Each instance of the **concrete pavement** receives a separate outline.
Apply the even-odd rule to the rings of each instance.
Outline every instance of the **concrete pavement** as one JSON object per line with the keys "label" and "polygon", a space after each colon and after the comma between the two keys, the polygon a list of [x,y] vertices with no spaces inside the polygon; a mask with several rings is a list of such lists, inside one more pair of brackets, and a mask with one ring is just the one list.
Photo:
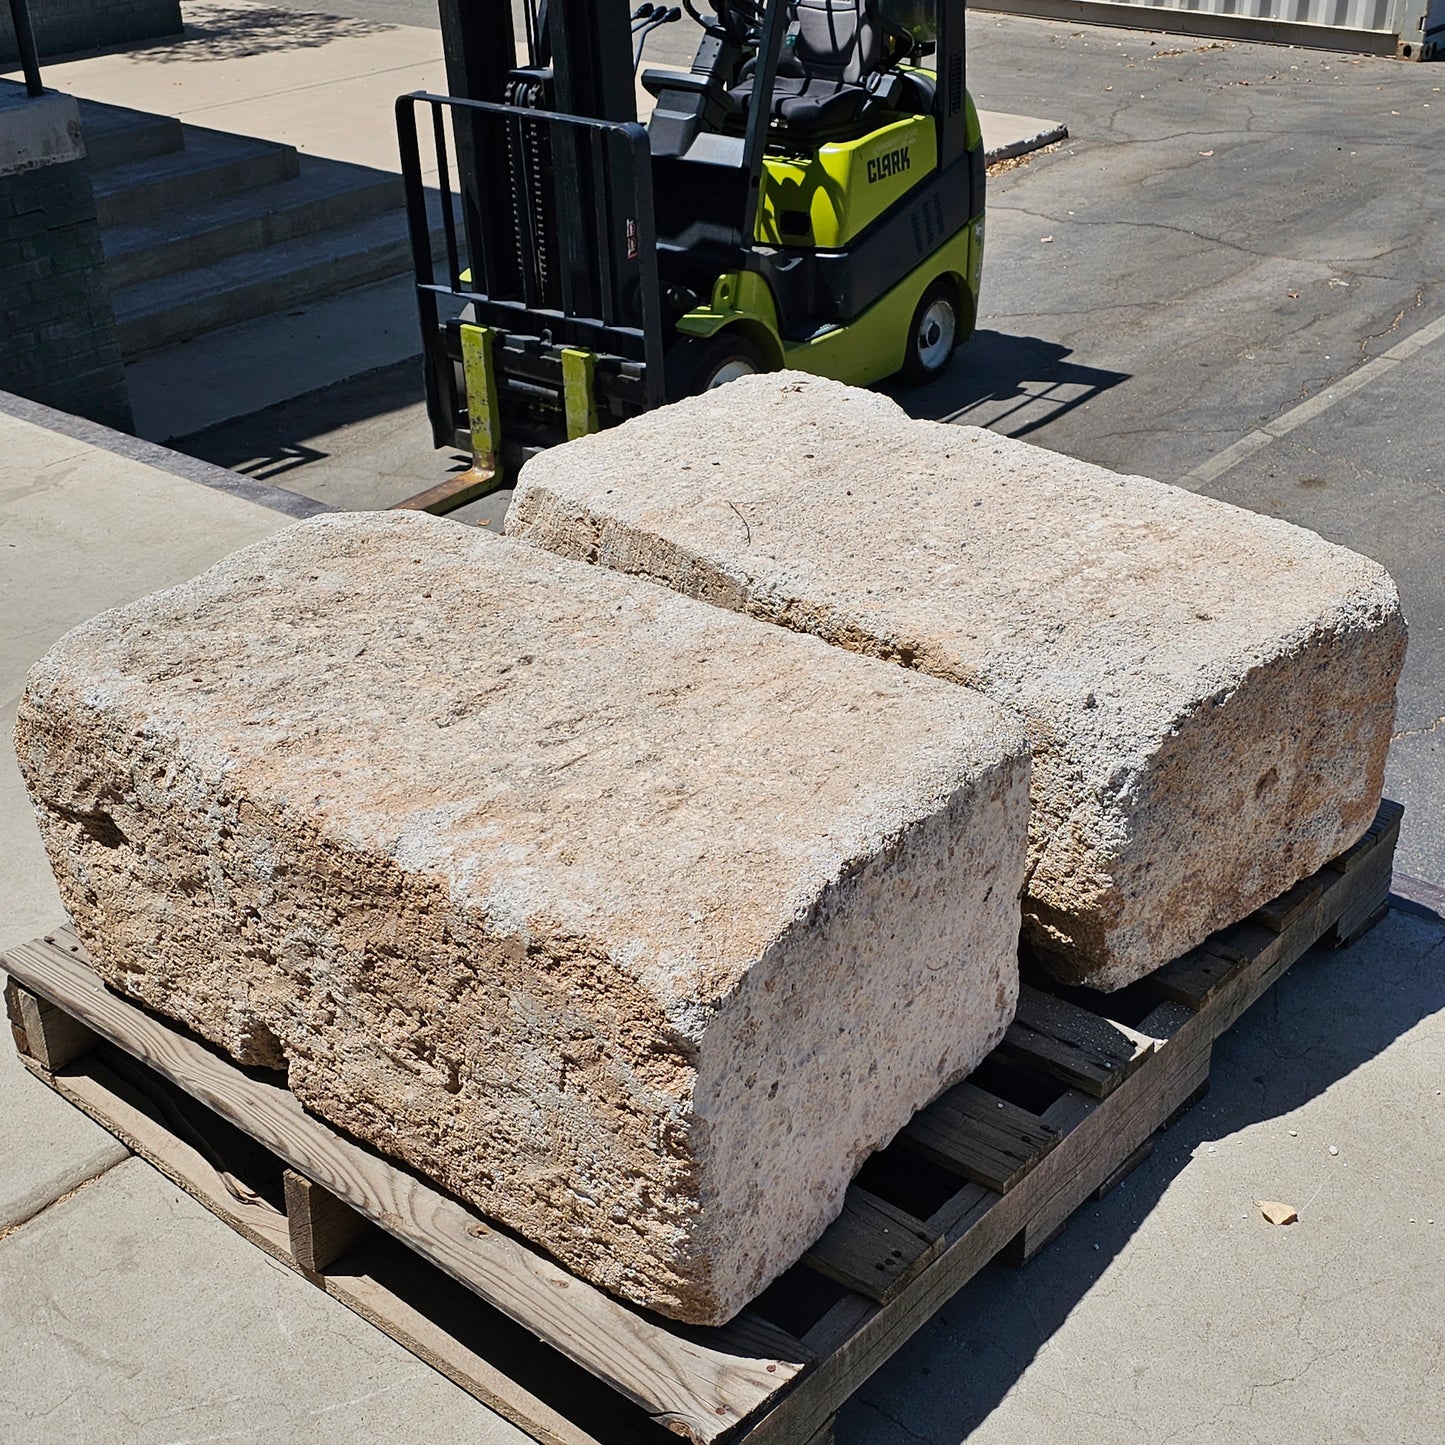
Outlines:
{"label": "concrete pavement", "polygon": [[345,1308],[238,1236],[139,1159],[130,1158],[0,1242],[0,1351],[9,1379],[0,1401],[0,1438],[37,1445],[179,1445],[205,1441],[293,1441],[300,1445],[330,1445],[340,1439],[370,1442],[476,1441],[480,1445],[520,1445],[527,1438]]}
{"label": "concrete pavement", "polygon": [[338,15],[286,10],[252,0],[218,4],[200,0],[185,6],[186,34],[173,41],[45,65],[45,85],[87,99],[168,115],[209,128],[291,144],[304,153],[395,171],[399,169],[392,103],[399,94],[418,89],[446,92],[438,30]]}
{"label": "concrete pavement", "polygon": [[[19,399],[4,398],[0,411],[0,610],[7,623],[0,631],[0,784],[0,875],[5,881],[5,914],[0,919],[0,950],[43,931],[62,915],[9,742],[24,677],[31,663],[68,628],[103,609],[193,574],[222,554],[270,532],[310,506],[276,489],[262,488],[186,457],[159,458],[180,473],[156,469],[157,449]],[[126,1152],[106,1134],[45,1089],[36,1089],[8,1047],[0,1050],[0,1232],[12,1228],[124,1157]]]}
{"label": "concrete pavement", "polygon": [[[127,1445],[205,1439],[262,1440],[281,1434],[296,1441],[473,1439],[518,1445],[525,1438],[377,1331],[251,1246],[26,1072],[7,1040],[0,1050],[0,1365],[0,1439],[47,1445]],[[6,912],[0,920],[0,950],[44,930],[63,915],[8,742],[27,668],[64,630],[101,610],[193,575],[223,555],[317,509],[299,498],[12,398],[0,397],[0,615],[0,811],[0,875],[5,881]]]}
{"label": "concrete pavement", "polygon": [[[1350,951],[1310,953],[1215,1048],[1210,1095],[1157,1140],[1150,1160],[1102,1201],[1084,1206],[1057,1240],[1023,1270],[992,1265],[944,1308],[839,1417],[839,1445],[1055,1445],[1108,1440],[1224,1445],[1329,1445],[1347,1441],[1436,1445],[1445,1408],[1438,1353],[1445,1275],[1445,1098],[1445,932],[1437,921],[1397,912]],[[1271,1227],[1253,1204],[1260,1199],[1286,1201],[1300,1212],[1297,1225]]]}
{"label": "concrete pavement", "polygon": [[243,322],[133,361],[125,368],[137,434],[163,442],[211,428],[233,418],[251,416],[294,397],[343,384],[349,390],[366,374],[402,363],[409,380],[408,403],[414,400],[421,387],[420,333],[413,279],[408,273],[289,308],[286,312]]}

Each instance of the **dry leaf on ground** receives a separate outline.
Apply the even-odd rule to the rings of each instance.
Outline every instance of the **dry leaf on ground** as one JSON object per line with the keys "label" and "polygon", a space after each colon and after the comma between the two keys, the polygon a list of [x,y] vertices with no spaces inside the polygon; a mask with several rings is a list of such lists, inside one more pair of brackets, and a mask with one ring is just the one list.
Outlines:
{"label": "dry leaf on ground", "polygon": [[1276,1201],[1267,1201],[1254,1201],[1266,1220],[1275,1225],[1286,1225],[1296,1222],[1298,1217],[1296,1209],[1290,1205]]}

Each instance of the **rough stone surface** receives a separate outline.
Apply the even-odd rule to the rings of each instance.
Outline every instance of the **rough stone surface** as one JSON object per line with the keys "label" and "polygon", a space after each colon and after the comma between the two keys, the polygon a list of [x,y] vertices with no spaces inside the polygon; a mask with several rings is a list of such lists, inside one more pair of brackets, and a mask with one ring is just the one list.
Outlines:
{"label": "rough stone surface", "polygon": [[995,1044],[1013,1013],[1029,763],[1023,731],[1007,712],[969,693],[443,520],[393,513],[320,517],[283,530],[183,585],[98,617],[67,635],[33,670],[18,716],[17,749],[64,900],[106,979],[254,1064],[288,1067],[293,1091],[319,1114],[420,1169],[618,1294],[691,1321],[726,1319],[799,1254],[833,1216],[860,1161]]}
{"label": "rough stone surface", "polygon": [[974,688],[1025,717],[1034,753],[1025,935],[1059,977],[1109,990],[1131,982],[1262,904],[1358,839],[1377,808],[1406,634],[1394,585],[1380,566],[1302,529],[1143,478],[1126,477],[979,429],[912,421],[889,399],[809,377],[781,373],[751,378],[536,457],[523,468],[506,531],[558,553],[667,583],[682,592]]}

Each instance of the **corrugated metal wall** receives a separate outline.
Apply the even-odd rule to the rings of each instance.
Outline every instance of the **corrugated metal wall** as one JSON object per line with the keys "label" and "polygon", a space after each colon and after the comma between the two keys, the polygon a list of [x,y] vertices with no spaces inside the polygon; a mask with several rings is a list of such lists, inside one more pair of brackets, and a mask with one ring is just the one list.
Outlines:
{"label": "corrugated metal wall", "polygon": [[975,7],[1062,19],[1359,50],[1414,59],[1445,58],[1445,0],[974,0]]}
{"label": "corrugated metal wall", "polygon": [[1230,16],[1356,29],[1398,32],[1399,26],[1392,23],[1395,12],[1401,9],[1401,0],[1130,0],[1153,9],[1174,9]]}

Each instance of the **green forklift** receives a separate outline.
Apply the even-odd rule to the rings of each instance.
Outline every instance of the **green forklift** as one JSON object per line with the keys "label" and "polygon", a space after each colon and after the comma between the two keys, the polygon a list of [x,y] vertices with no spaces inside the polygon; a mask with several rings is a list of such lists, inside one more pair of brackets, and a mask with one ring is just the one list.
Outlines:
{"label": "green forklift", "polygon": [[983,251],[985,173],[979,123],[965,84],[965,0],[712,0],[709,12],[682,1],[700,36],[690,70],[643,69],[639,82],[656,100],[646,127],[637,121],[637,68],[647,36],[682,13],[644,3],[630,17],[621,0],[521,0],[524,40],[519,48],[510,0],[439,0],[450,97],[417,92],[397,100],[397,119],[423,342],[427,404],[435,446],[470,449],[474,465],[425,504],[442,511],[505,482],[527,455],[745,374],[789,367],[863,386],[896,375],[917,384],[938,376],[974,327]]}

